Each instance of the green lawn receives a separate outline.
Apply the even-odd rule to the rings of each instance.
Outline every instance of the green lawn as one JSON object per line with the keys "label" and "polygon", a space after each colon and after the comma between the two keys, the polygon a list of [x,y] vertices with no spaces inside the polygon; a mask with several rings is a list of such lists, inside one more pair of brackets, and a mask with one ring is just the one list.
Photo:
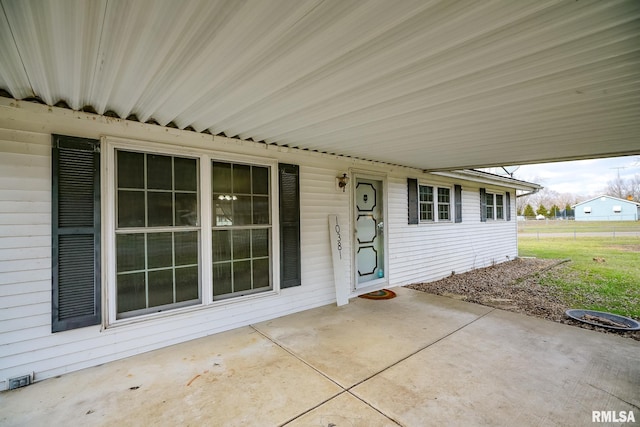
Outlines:
{"label": "green lawn", "polygon": [[524,221],[518,221],[518,231],[521,233],[563,233],[600,232],[613,233],[617,231],[632,232],[638,232],[640,235],[640,221],[577,221],[555,220],[528,220]]}
{"label": "green lawn", "polygon": [[540,258],[571,259],[561,270],[560,274],[550,274],[543,277],[541,284],[559,289],[565,297],[571,308],[580,308],[611,312],[640,319],[640,237],[596,238],[587,237],[569,238],[540,238],[540,239],[528,238],[519,238],[519,253],[520,257],[533,256]]}

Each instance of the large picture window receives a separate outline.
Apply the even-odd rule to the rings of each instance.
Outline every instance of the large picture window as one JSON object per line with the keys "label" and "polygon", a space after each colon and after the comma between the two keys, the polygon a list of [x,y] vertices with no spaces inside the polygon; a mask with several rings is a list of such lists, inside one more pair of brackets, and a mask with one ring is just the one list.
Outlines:
{"label": "large picture window", "polygon": [[107,217],[106,228],[112,231],[107,241],[109,255],[105,259],[108,273],[107,324],[123,324],[142,316],[140,320],[150,318],[152,314],[171,312],[179,313],[209,306],[224,305],[232,299],[256,298],[275,294],[275,290],[301,285],[299,264],[300,252],[299,233],[291,233],[290,229],[299,230],[298,166],[279,164],[275,160],[197,150],[182,151],[179,147],[165,147],[157,144],[120,141],[107,141],[108,165],[108,206],[113,214]]}
{"label": "large picture window", "polygon": [[198,303],[200,299],[199,257],[200,224],[198,203],[199,197],[199,159],[128,151],[116,150],[116,305],[117,319]]}
{"label": "large picture window", "polygon": [[272,289],[271,276],[271,258],[270,253],[272,234],[272,222],[270,212],[270,167],[236,163],[212,161],[212,244],[213,278],[213,299],[220,299],[268,290]]}

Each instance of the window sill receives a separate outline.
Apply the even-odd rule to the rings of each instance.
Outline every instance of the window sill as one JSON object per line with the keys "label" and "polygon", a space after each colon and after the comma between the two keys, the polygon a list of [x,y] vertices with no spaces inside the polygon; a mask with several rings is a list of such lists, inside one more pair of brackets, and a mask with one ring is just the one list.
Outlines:
{"label": "window sill", "polygon": [[115,320],[103,326],[102,330],[118,329],[122,327],[133,326],[147,326],[168,318],[174,318],[178,316],[187,316],[208,310],[215,310],[234,305],[240,305],[244,303],[250,303],[256,300],[267,298],[273,298],[280,295],[280,290],[273,290],[222,300],[213,301],[206,304],[201,303],[190,306],[159,312],[146,314],[134,317]]}

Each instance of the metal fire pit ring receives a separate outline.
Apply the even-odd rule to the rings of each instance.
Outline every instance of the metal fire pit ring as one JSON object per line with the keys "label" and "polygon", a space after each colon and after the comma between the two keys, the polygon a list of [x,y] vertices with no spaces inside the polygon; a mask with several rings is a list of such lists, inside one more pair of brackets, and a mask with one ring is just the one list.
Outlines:
{"label": "metal fire pit ring", "polygon": [[[605,328],[624,331],[636,331],[640,330],[640,322],[630,318],[610,313],[597,311],[577,309],[570,309],[565,312],[567,316],[575,320],[592,325]],[[581,318],[586,315],[604,318],[621,324],[627,325],[627,327],[620,327],[611,325],[607,325],[588,320]]]}

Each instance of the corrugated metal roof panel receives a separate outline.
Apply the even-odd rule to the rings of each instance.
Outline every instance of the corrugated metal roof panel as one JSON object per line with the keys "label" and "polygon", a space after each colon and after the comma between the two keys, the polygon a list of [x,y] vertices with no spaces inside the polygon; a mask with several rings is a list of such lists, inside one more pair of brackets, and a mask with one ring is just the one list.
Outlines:
{"label": "corrugated metal roof panel", "polygon": [[81,0],[0,0],[0,55],[0,86],[18,99],[37,96],[50,106],[62,100],[75,110],[89,106],[101,114],[109,110],[124,118],[133,114],[141,121],[149,120],[255,140],[430,169],[524,163],[640,152],[640,1],[525,2],[406,1],[278,0],[261,1]]}

